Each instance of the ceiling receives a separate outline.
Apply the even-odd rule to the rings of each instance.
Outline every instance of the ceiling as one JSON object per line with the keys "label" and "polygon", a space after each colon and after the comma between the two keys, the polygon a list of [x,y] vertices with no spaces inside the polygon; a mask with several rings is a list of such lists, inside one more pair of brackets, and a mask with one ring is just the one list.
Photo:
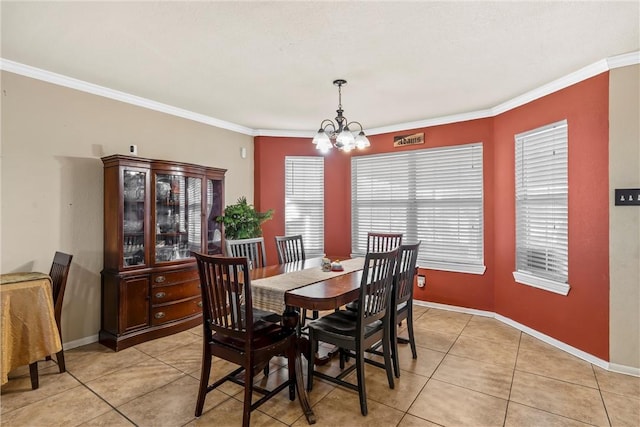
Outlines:
{"label": "ceiling", "polygon": [[322,118],[334,118],[339,96],[331,81],[340,77],[349,81],[341,92],[346,118],[361,122],[366,130],[489,109],[605,58],[640,50],[640,1],[534,2],[416,2],[261,2],[181,2],[130,1],[16,2],[1,0],[1,58],[59,74],[255,130],[316,132]]}

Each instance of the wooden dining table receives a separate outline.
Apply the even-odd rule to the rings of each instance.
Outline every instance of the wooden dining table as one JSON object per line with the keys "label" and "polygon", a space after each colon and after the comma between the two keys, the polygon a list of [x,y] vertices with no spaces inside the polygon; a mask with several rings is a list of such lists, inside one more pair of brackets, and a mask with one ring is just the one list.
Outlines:
{"label": "wooden dining table", "polygon": [[62,348],[60,337],[55,319],[52,292],[51,279],[47,274],[34,272],[0,274],[0,330],[2,354],[1,367],[1,383],[5,384],[8,380],[8,373],[19,366],[30,365],[31,380],[33,389],[38,388],[37,361],[49,355],[59,352]]}
{"label": "wooden dining table", "polygon": [[[253,269],[251,272],[252,300],[255,307],[280,313],[284,312],[284,316],[298,308],[313,310],[333,310],[357,299],[358,297],[364,258],[349,259],[342,262],[345,271],[322,271],[322,258],[311,258],[305,260]],[[301,354],[306,354],[308,347],[308,343],[305,338],[299,336],[295,362],[296,376],[296,384],[299,400],[309,424],[313,424],[317,421],[310,405],[303,379]]]}

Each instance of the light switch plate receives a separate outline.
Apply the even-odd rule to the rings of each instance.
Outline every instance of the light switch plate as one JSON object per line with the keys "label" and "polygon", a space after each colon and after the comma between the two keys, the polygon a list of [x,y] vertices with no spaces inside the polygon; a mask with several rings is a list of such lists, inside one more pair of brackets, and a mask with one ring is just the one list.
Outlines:
{"label": "light switch plate", "polygon": [[640,206],[640,189],[615,189],[615,206]]}

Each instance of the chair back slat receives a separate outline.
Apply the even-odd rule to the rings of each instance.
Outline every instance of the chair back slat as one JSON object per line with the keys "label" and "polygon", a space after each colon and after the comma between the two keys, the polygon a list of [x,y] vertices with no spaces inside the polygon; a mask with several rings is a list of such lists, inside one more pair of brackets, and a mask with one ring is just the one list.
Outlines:
{"label": "chair back slat", "polygon": [[[363,326],[370,324],[377,320],[381,319],[385,316],[390,305],[391,291],[393,276],[398,250],[398,249],[385,252],[371,252],[366,254],[359,297],[360,304],[359,317],[358,321]],[[363,333],[365,330],[358,325],[358,329]]]}
{"label": "chair back slat", "polygon": [[250,268],[258,268],[266,266],[266,255],[264,239],[262,236],[257,238],[233,240],[229,239],[225,241],[226,249],[226,253],[228,257],[246,257],[251,261]]}
{"label": "chair back slat", "polygon": [[253,328],[247,325],[253,325],[253,316],[248,257],[227,257],[213,256],[200,253],[194,253],[197,262],[201,283],[201,288],[203,311],[203,321],[205,336],[210,338],[214,332],[229,337],[243,340],[247,347],[251,343]]}
{"label": "chair back slat", "polygon": [[294,235],[290,236],[275,236],[276,248],[277,246],[278,260],[279,264],[304,260],[306,259],[304,248],[302,235]]}
{"label": "chair back slat", "polygon": [[385,233],[367,232],[367,252],[387,252],[396,249],[401,245],[402,241],[402,233]]}
{"label": "chair back slat", "polygon": [[412,298],[413,290],[413,284],[415,273],[420,242],[412,245],[401,245],[394,278],[395,300],[395,305],[408,301]]}
{"label": "chair back slat", "polygon": [[72,255],[60,252],[55,252],[49,275],[52,280],[52,293],[54,305],[54,311],[56,322],[60,329],[60,321],[64,296],[67,281],[71,262],[73,257]]}

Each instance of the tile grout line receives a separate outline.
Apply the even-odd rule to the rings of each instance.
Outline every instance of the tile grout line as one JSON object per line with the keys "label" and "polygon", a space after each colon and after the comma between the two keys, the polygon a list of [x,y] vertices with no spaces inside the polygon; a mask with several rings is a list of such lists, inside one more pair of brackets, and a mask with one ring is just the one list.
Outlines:
{"label": "tile grout line", "polygon": [[[67,373],[77,381],[85,388],[104,402],[133,425],[137,427],[138,426],[134,421],[130,419],[123,413],[96,392],[70,372],[66,370]],[[89,420],[84,421],[83,423],[87,422],[104,415],[109,412],[104,413],[99,415]]]}
{"label": "tile grout line", "polygon": [[511,399],[511,395],[513,388],[513,384],[515,377],[516,367],[520,351],[522,340],[522,332],[520,332],[519,336],[517,349],[516,352],[516,356],[513,367],[510,387],[509,388],[509,392],[507,401],[507,405],[503,422],[503,427],[506,427],[506,423],[507,417],[509,411],[509,407],[512,401]]}
{"label": "tile grout line", "polygon": [[[409,406],[406,412],[405,410],[405,415],[409,414],[409,415],[416,416],[408,413],[409,410],[418,399],[418,398],[422,392],[433,378],[433,376],[453,347],[461,335],[464,328],[468,325],[470,321],[473,316],[470,316],[466,323],[461,329],[456,338],[446,351],[443,357],[434,369],[424,385],[417,394],[416,396]],[[420,316],[416,319],[414,321],[418,320],[431,310],[431,307]],[[426,421],[431,422],[435,424],[442,425],[438,423],[429,419],[425,419]],[[417,417],[423,419],[425,418]]]}
{"label": "tile grout line", "polygon": [[608,423],[609,421],[609,426],[612,426],[612,423],[607,406],[604,400],[604,396],[602,394],[602,390],[599,383],[598,377],[595,371],[594,365],[592,363],[591,365],[592,371],[594,375],[596,381],[598,392],[600,396],[607,418]]}

